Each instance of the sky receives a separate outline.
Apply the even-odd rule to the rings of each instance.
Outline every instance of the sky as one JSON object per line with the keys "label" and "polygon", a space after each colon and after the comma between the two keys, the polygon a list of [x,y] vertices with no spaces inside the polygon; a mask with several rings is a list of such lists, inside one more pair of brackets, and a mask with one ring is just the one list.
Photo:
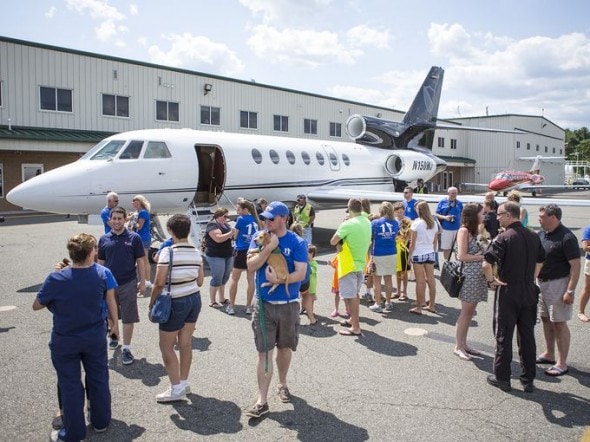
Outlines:
{"label": "sky", "polygon": [[497,0],[493,1],[435,0],[181,0],[155,1],[151,0],[20,0],[3,9],[0,19],[0,35],[40,43],[180,68],[312,93],[406,111],[430,67],[436,65],[446,69],[439,113],[440,118],[509,114],[541,115],[563,128],[576,129],[590,126],[590,2],[569,0]]}

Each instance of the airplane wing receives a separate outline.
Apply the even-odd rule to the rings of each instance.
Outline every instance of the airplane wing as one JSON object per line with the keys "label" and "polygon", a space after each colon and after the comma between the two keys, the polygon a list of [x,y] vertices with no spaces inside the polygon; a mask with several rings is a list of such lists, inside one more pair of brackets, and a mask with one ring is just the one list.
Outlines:
{"label": "airplane wing", "polygon": [[457,123],[455,124],[449,124],[441,123],[440,120],[435,123],[434,129],[441,130],[465,130],[469,131],[490,132],[502,133],[521,134],[526,133],[519,129],[508,130],[491,128],[480,127],[470,126],[465,126]]}
{"label": "airplane wing", "polygon": [[[404,201],[403,194],[398,192],[376,191],[366,190],[350,189],[339,187],[330,188],[326,187],[310,191],[307,195],[308,200],[324,203],[333,203],[340,206],[351,198],[367,198],[373,203],[378,203],[384,201],[396,202],[399,201]],[[521,197],[521,205],[536,206],[538,207],[552,203],[563,206],[590,207],[590,201],[586,199],[541,198],[539,197]],[[414,198],[418,200],[422,200],[432,203],[437,203],[447,195],[442,194],[414,194]],[[484,195],[471,195],[461,194],[457,196],[461,202],[466,203],[472,202],[483,203],[484,199]],[[494,199],[500,204],[506,201],[507,198],[498,196]]]}

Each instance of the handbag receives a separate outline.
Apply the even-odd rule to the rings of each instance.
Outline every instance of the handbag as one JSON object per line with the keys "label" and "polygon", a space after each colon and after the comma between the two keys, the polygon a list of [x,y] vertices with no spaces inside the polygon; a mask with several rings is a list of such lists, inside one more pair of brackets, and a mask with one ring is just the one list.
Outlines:
{"label": "handbag", "polygon": [[[463,273],[463,262],[450,261],[450,253],[448,259],[443,264],[440,279],[441,283],[449,295],[454,298],[458,297],[462,287],[465,277]],[[456,235],[451,248],[451,253],[454,248],[456,237]]]}
{"label": "handbag", "polygon": [[160,295],[156,299],[149,313],[149,318],[152,323],[165,323],[170,319],[172,301],[171,294],[171,276],[172,270],[173,250],[170,246],[169,266],[168,270],[167,285]]}

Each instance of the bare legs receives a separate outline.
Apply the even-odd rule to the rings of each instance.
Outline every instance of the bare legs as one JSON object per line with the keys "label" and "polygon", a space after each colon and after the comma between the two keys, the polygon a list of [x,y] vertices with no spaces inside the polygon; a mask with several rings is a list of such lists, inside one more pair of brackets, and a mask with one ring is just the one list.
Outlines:
{"label": "bare legs", "polygon": [[[567,358],[569,351],[570,341],[571,337],[569,328],[566,322],[551,322],[549,318],[545,317],[541,317],[543,325],[543,329],[546,346],[545,352],[540,355],[549,360],[556,360],[556,366],[564,370],[567,368]],[[557,358],[555,358],[555,347],[557,347]]]}
{"label": "bare legs", "polygon": [[477,302],[470,302],[462,301],[461,311],[456,323],[456,343],[454,352],[460,359],[469,360],[470,358],[468,349],[471,350],[467,345],[467,333],[474,313],[477,306]]}
{"label": "bare legs", "polygon": [[590,275],[585,275],[585,282],[583,290],[581,294],[578,317],[581,321],[585,322],[589,322],[590,318],[585,314],[585,309],[590,298]]}
{"label": "bare legs", "polygon": [[[258,354],[257,368],[258,394],[257,403],[262,405],[266,403],[268,399],[268,393],[273,373],[273,365],[272,361],[274,350],[270,350],[268,353],[268,358],[269,362],[268,367],[268,373],[265,372],[267,354],[263,352]],[[276,349],[277,354],[276,359],[279,381],[280,385],[287,386],[287,376],[291,361],[292,351],[290,348],[284,348],[280,349]]]}

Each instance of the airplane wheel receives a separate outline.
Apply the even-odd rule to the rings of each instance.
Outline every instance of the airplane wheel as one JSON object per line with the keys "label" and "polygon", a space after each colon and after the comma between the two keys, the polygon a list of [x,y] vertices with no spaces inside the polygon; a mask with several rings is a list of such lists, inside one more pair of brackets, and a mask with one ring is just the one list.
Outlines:
{"label": "airplane wheel", "polygon": [[537,195],[536,191],[532,191],[531,193],[533,197],[536,197]]}
{"label": "airplane wheel", "polygon": [[507,192],[503,192],[503,196],[506,197],[507,196]]}

